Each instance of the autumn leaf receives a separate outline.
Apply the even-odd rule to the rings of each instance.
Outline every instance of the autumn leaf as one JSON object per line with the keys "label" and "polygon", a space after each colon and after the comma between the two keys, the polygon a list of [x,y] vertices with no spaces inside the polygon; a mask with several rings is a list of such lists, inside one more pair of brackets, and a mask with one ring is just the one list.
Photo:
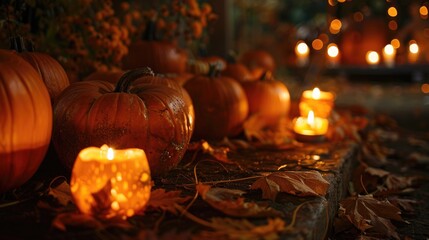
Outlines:
{"label": "autumn leaf", "polygon": [[207,185],[202,184],[198,184],[196,188],[198,192],[203,199],[205,201],[214,208],[228,215],[238,217],[278,217],[283,215],[282,213],[268,206],[264,206],[253,202],[245,202],[245,199],[241,196],[246,192],[239,190],[223,188],[214,188]]}
{"label": "autumn leaf", "polygon": [[184,197],[181,197],[181,191],[170,191],[168,192],[164,189],[160,188],[158,189],[151,191],[151,195],[147,205],[148,208],[157,209],[159,209],[163,211],[168,211],[174,214],[178,214],[179,213],[177,209],[175,207],[176,204],[182,204],[192,198],[188,196]]}
{"label": "autumn leaf", "polygon": [[258,114],[254,114],[247,119],[243,125],[243,129],[247,140],[252,141],[256,141],[263,145],[268,145],[281,146],[285,145],[288,146],[295,143],[294,137],[292,132],[287,128],[288,122],[286,118],[281,119],[275,124],[268,124],[265,117],[261,116]]}
{"label": "autumn leaf", "polygon": [[66,206],[71,203],[73,203],[72,197],[70,189],[70,185],[69,185],[64,177],[58,177],[60,178],[55,178],[50,184],[50,186],[47,195],[52,197],[58,204],[62,206]]}
{"label": "autumn leaf", "polygon": [[412,199],[406,199],[400,198],[396,196],[390,196],[392,197],[388,197],[388,201],[397,207],[404,211],[408,213],[414,213],[415,211],[415,210],[413,206],[419,203],[419,201]]}
{"label": "autumn leaf", "polygon": [[189,144],[188,149],[190,151],[197,151],[201,150],[203,153],[208,154],[215,158],[217,160],[224,163],[231,164],[235,164],[227,158],[229,157],[227,156],[230,148],[224,147],[214,147],[210,145],[207,141],[203,140],[200,140],[202,141],[191,143]]}
{"label": "autumn leaf", "polygon": [[[417,152],[412,152],[408,157],[410,160],[418,164],[429,164],[429,155],[424,154]],[[428,148],[429,150],[429,147]]]}
{"label": "autumn leaf", "polygon": [[98,191],[94,193],[91,194],[93,199],[92,203],[91,204],[91,211],[94,216],[100,216],[107,217],[107,215],[111,208],[111,205],[114,199],[112,198],[111,194],[112,184],[110,180],[108,180],[104,186]]}
{"label": "autumn leaf", "polygon": [[295,195],[300,196],[322,196],[326,195],[330,183],[326,181],[319,172],[315,171],[286,171],[284,172],[276,172],[264,177],[262,177],[257,180],[252,184],[251,189],[262,189],[263,199],[270,199],[274,201],[279,191],[280,192],[284,192]]}
{"label": "autumn leaf", "polygon": [[399,239],[399,237],[395,227],[390,220],[403,221],[400,214],[400,209],[399,209],[387,201],[380,201],[376,199],[371,195],[360,195],[347,198],[340,202],[339,215],[344,216],[358,229],[363,232],[370,231],[381,233],[388,237]]}
{"label": "autumn leaf", "polygon": [[204,231],[199,234],[196,239],[239,239],[254,240],[267,239],[278,239],[280,233],[284,231],[286,227],[284,221],[280,218],[268,219],[266,224],[262,225],[256,225],[252,223],[245,219],[238,220],[229,218],[212,218],[210,223],[214,231]]}

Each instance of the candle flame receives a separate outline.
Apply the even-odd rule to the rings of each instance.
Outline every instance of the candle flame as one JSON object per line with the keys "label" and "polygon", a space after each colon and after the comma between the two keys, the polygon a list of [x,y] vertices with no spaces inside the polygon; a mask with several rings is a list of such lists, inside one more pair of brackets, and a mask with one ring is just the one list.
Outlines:
{"label": "candle flame", "polygon": [[311,109],[308,114],[307,121],[307,122],[313,129],[315,126],[315,120],[314,113]]}
{"label": "candle flame", "polygon": [[295,49],[297,54],[305,55],[308,54],[309,50],[309,49],[308,45],[304,42],[300,42],[296,45],[296,49]]}
{"label": "candle flame", "polygon": [[375,51],[368,51],[366,55],[366,59],[369,64],[378,64],[379,60],[379,56],[377,52]]}
{"label": "candle flame", "polygon": [[393,55],[395,51],[394,47],[390,44],[387,44],[384,48],[383,50],[385,54],[392,55]]}
{"label": "candle flame", "polygon": [[319,99],[321,94],[320,91],[320,89],[316,87],[315,87],[312,92],[312,98],[315,99]]}
{"label": "candle flame", "polygon": [[107,159],[109,160],[113,160],[114,158],[114,153],[113,149],[109,147],[107,151]]}
{"label": "candle flame", "polygon": [[412,53],[418,53],[419,51],[419,45],[418,47],[417,43],[413,43],[409,45],[409,51]]}
{"label": "candle flame", "polygon": [[339,50],[337,45],[335,44],[331,44],[329,45],[328,46],[327,52],[328,56],[329,56],[333,58],[337,57],[339,54]]}

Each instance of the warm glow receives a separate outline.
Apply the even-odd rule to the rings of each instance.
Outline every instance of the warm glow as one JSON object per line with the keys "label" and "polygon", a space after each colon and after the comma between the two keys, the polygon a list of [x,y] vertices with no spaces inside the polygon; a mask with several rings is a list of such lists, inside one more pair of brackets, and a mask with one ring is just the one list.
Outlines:
{"label": "warm glow", "polygon": [[429,94],[429,84],[427,83],[425,83],[421,85],[421,89],[422,93],[427,94]]}
{"label": "warm glow", "polygon": [[414,53],[415,54],[419,52],[419,45],[418,47],[417,43],[412,43],[409,45],[409,49],[410,53]]}
{"label": "warm glow", "polygon": [[396,30],[397,30],[398,26],[396,21],[394,20],[390,20],[392,21],[389,21],[388,25],[389,29],[393,31]]}
{"label": "warm glow", "polygon": [[338,19],[335,19],[331,21],[330,28],[332,28],[332,30],[337,31],[339,31],[340,30],[342,26],[342,22]]}
{"label": "warm glow", "polygon": [[427,16],[428,14],[428,8],[426,6],[422,6],[419,8],[419,12],[421,16]]}
{"label": "warm glow", "polygon": [[107,151],[107,159],[109,160],[113,160],[114,158],[114,153],[113,149],[109,147]]}
{"label": "warm glow", "polygon": [[393,55],[395,51],[394,47],[390,44],[389,44],[385,46],[383,50],[384,53],[389,55]]}
{"label": "warm glow", "polygon": [[398,39],[395,39],[391,40],[391,45],[396,49],[398,49],[400,46],[400,41]]}
{"label": "warm glow", "polygon": [[328,4],[331,6],[335,6],[337,2],[334,0],[328,0]]}
{"label": "warm glow", "polygon": [[323,47],[323,43],[321,39],[316,39],[312,41],[312,45],[313,49],[318,50],[322,49]]}
{"label": "warm glow", "polygon": [[297,54],[306,55],[309,53],[309,49],[308,45],[304,42],[299,42],[296,47],[296,52]]}
{"label": "warm glow", "polygon": [[314,112],[310,110],[308,114],[307,121],[307,122],[312,129],[316,128],[315,127],[315,121]]}
{"label": "warm glow", "polygon": [[338,56],[339,54],[339,50],[336,44],[331,44],[328,46],[327,53],[328,55],[333,58]]}
{"label": "warm glow", "polygon": [[148,201],[150,196],[151,184],[150,169],[145,152],[141,149],[134,148],[119,150],[109,148],[105,144],[101,148],[91,147],[83,149],[78,155],[74,164],[72,171],[70,186],[71,191],[76,204],[81,212],[103,218],[111,218],[117,216],[123,218],[131,217],[137,212],[143,209]]}
{"label": "warm glow", "polygon": [[347,0],[338,0],[339,3],[343,3]]}
{"label": "warm glow", "polygon": [[390,7],[387,12],[390,17],[396,17],[397,15],[397,9],[394,7]]}
{"label": "warm glow", "polygon": [[366,55],[366,59],[368,64],[373,65],[374,65],[378,64],[379,60],[379,54],[375,51],[368,51]]}
{"label": "warm glow", "polygon": [[327,43],[329,40],[329,36],[327,34],[323,33],[319,35],[319,39],[322,40],[323,43]]}
{"label": "warm glow", "polygon": [[355,12],[353,15],[353,17],[354,21],[359,22],[363,21],[364,17],[364,15],[360,12]]}
{"label": "warm glow", "polygon": [[315,99],[320,99],[320,94],[321,96],[320,89],[316,87],[315,87],[312,92],[312,98]]}

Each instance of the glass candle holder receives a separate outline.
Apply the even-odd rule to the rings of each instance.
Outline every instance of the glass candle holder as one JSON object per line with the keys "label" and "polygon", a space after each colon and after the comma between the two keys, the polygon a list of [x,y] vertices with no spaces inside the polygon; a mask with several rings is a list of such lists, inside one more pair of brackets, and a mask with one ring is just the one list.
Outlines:
{"label": "glass candle holder", "polygon": [[301,97],[299,105],[300,116],[308,116],[309,111],[313,111],[316,116],[323,118],[328,118],[330,115],[334,106],[334,102],[335,96],[331,92],[327,92],[321,91],[317,88],[312,89],[314,90],[308,90],[304,91]]}

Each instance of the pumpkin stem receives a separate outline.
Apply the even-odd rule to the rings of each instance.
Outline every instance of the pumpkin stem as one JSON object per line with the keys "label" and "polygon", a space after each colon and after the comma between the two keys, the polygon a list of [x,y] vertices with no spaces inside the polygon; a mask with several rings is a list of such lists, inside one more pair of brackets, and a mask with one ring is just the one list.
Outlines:
{"label": "pumpkin stem", "polygon": [[25,46],[25,42],[23,37],[21,36],[10,37],[10,48],[18,52],[23,52],[27,51],[26,47]]}
{"label": "pumpkin stem", "polygon": [[227,63],[232,64],[233,64],[237,63],[237,59],[238,57],[237,53],[233,50],[230,50],[227,55],[226,58]]}
{"label": "pumpkin stem", "polygon": [[127,71],[126,73],[122,75],[117,84],[115,88],[114,92],[129,92],[130,87],[132,83],[132,82],[141,77],[150,76],[154,77],[153,76],[155,75],[153,71],[148,67],[143,67],[145,68],[139,68]]}
{"label": "pumpkin stem", "polygon": [[219,63],[211,63],[213,64],[209,64],[209,68],[208,75],[210,77],[218,77],[220,73],[220,68]]}
{"label": "pumpkin stem", "polygon": [[156,39],[156,24],[154,20],[149,20],[146,25],[146,28],[142,37],[142,40],[151,41],[157,40]]}
{"label": "pumpkin stem", "polygon": [[264,75],[263,73],[260,79],[262,81],[268,81],[272,80],[272,72],[270,71],[266,71],[265,73],[264,71]]}

